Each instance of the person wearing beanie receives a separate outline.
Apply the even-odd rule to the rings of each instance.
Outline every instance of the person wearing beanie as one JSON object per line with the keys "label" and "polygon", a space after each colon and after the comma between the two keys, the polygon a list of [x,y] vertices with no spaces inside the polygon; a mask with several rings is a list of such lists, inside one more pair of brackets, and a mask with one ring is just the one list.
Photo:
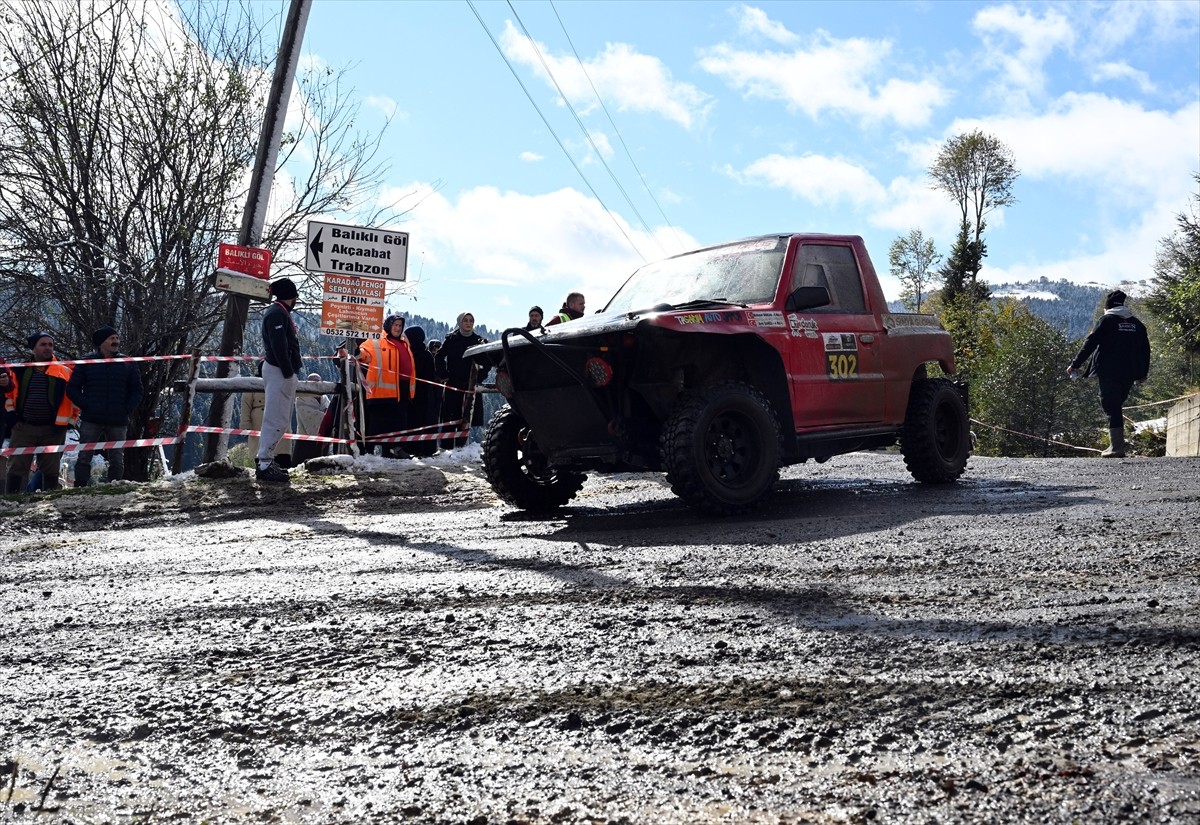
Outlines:
{"label": "person wearing beanie", "polygon": [[[27,339],[32,363],[18,368],[0,370],[0,389],[5,395],[5,410],[15,418],[12,426],[9,447],[60,446],[64,444],[68,427],[76,417],[78,411],[67,394],[67,385],[71,376],[71,368],[55,359],[53,336],[47,332],[36,332]],[[62,457],[61,452],[49,452],[36,455],[18,455],[11,458],[6,474],[5,489],[8,494],[23,492],[25,478],[35,460],[43,478],[43,490],[55,490],[59,484],[59,469]]]}
{"label": "person wearing beanie", "polygon": [[1134,383],[1144,381],[1148,375],[1151,353],[1146,327],[1125,304],[1127,297],[1123,291],[1115,290],[1107,294],[1104,313],[1067,369],[1069,375],[1075,378],[1081,366],[1091,357],[1092,359],[1085,372],[1085,377],[1097,376],[1099,384],[1101,406],[1108,420],[1110,440],[1110,446],[1101,453],[1102,457],[1124,458],[1126,453],[1122,408]]}
{"label": "person wearing beanie", "polygon": [[[438,376],[446,381],[442,403],[441,420],[444,424],[443,433],[466,429],[470,426],[481,426],[483,422],[483,408],[476,395],[470,392],[471,363],[463,357],[463,353],[473,346],[487,341],[474,331],[475,318],[471,312],[463,312],[458,315],[456,329],[447,336],[435,357],[435,366]],[[463,436],[443,440],[442,446],[447,449],[466,446],[468,438]]]}
{"label": "person wearing beanie", "polygon": [[[143,398],[143,386],[139,371],[135,363],[115,360],[119,357],[120,338],[116,329],[105,324],[91,334],[95,351],[84,355],[82,360],[100,360],[108,363],[76,364],[67,386],[67,394],[80,411],[79,436],[80,446],[75,465],[75,487],[86,487],[90,483],[94,450],[86,445],[102,442],[126,440],[129,417]],[[108,463],[108,482],[124,479],[124,448],[107,448],[102,451]]]}
{"label": "person wearing beanie", "polygon": [[530,308],[528,315],[528,324],[523,328],[527,331],[534,331],[543,327],[544,313],[540,306],[536,305]]}
{"label": "person wearing beanie", "polygon": [[[407,428],[410,405],[416,391],[417,377],[411,347],[404,335],[405,319],[402,315],[392,314],[385,319],[381,338],[368,340],[360,346],[358,358],[363,375],[363,383],[366,394],[365,415],[365,434],[369,436],[396,432]],[[381,445],[384,457],[411,458],[410,453],[396,441]]]}
{"label": "person wearing beanie", "polygon": [[582,293],[574,292],[570,292],[560,309],[559,313],[548,322],[547,326],[555,325],[583,317],[585,310],[585,298]]}
{"label": "person wearing beanie", "polygon": [[265,398],[263,416],[256,459],[256,479],[273,483],[289,483],[288,471],[275,459],[275,453],[291,423],[299,374],[303,368],[296,328],[292,315],[298,296],[297,286],[289,279],[281,278],[271,284],[270,293],[275,300],[262,316],[263,361],[262,374]]}

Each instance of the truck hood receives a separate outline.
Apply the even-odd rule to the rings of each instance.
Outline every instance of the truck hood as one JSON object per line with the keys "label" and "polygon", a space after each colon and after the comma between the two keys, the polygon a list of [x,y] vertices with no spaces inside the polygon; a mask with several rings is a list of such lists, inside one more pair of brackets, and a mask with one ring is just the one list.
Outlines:
{"label": "truck hood", "polygon": [[[580,338],[631,330],[647,319],[663,313],[619,313],[586,315],[581,318],[564,323],[546,327],[528,333],[540,342],[549,344],[565,342]],[[497,340],[469,348],[463,355],[468,358],[501,351],[502,345],[501,341]],[[513,333],[508,336],[509,347],[532,346],[523,335]]]}
{"label": "truck hood", "polygon": [[[742,305],[717,302],[705,302],[700,308],[690,305],[680,308],[657,308],[621,313],[598,313],[529,333],[539,342],[552,345],[595,336],[628,331],[643,325],[665,327],[676,330],[681,330],[702,323],[706,332],[729,333],[743,331],[746,324],[755,324],[754,316],[778,316],[778,322],[770,325],[783,326],[783,313],[770,309],[749,309]],[[502,348],[502,342],[498,340],[470,348],[463,355],[468,358],[499,352]],[[509,347],[532,346],[521,334],[512,333],[508,336]]]}

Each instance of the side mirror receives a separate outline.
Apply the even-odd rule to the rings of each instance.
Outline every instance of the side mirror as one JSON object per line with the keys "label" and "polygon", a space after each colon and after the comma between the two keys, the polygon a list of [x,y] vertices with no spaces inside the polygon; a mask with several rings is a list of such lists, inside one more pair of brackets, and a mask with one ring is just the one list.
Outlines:
{"label": "side mirror", "polygon": [[827,288],[823,286],[803,286],[795,289],[788,295],[785,305],[786,311],[799,311],[826,306],[832,302]]}

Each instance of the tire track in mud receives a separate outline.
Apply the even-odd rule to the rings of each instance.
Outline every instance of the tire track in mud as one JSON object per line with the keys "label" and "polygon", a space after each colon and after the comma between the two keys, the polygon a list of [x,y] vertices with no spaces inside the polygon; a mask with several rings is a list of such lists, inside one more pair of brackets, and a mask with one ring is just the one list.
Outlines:
{"label": "tire track in mud", "polygon": [[55,804],[73,821],[112,821],[145,813],[180,821],[417,822],[772,822],[1185,821],[1200,814],[1195,587],[1200,544],[1171,484],[1194,485],[1200,465],[1169,483],[1146,473],[1116,489],[1079,470],[1085,462],[1042,463],[1036,473],[1060,473],[1040,489],[1023,462],[976,462],[993,474],[935,497],[898,480],[856,481],[823,466],[816,478],[791,478],[758,518],[699,523],[652,482],[588,483],[577,505],[551,518],[529,519],[486,505],[486,490],[438,506],[357,510],[333,496],[286,514],[256,505],[249,517],[193,520],[162,530],[78,530],[73,542],[5,545],[3,635],[14,644],[0,667],[0,717],[22,794],[37,792],[55,765],[62,765]]}

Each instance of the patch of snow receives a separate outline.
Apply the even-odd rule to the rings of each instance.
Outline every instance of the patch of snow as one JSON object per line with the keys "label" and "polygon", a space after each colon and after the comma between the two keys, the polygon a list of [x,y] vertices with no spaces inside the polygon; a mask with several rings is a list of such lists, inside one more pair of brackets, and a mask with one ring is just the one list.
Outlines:
{"label": "patch of snow", "polygon": [[1165,433],[1167,428],[1167,417],[1163,417],[1134,423],[1133,427],[1135,433],[1150,431],[1158,433]]}
{"label": "patch of snow", "polygon": [[1032,290],[1014,287],[1007,289],[999,288],[992,293],[996,297],[1010,297],[1018,300],[1025,299],[1060,300],[1059,296],[1051,292],[1046,291]]}

